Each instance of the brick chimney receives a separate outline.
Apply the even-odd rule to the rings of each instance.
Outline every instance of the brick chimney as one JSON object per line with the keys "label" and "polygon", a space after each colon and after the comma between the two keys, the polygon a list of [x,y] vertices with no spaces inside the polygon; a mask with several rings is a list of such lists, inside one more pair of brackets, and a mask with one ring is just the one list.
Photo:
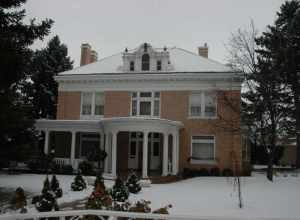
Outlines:
{"label": "brick chimney", "polygon": [[198,52],[199,56],[206,57],[204,58],[208,58],[208,46],[206,42],[204,45],[205,46],[202,46],[198,47]]}
{"label": "brick chimney", "polygon": [[98,55],[96,51],[95,50],[91,50],[90,57],[90,63],[96,62],[98,58]]}
{"label": "brick chimney", "polygon": [[81,55],[80,66],[82,66],[90,63],[91,61],[91,46],[87,43],[83,43],[81,46]]}

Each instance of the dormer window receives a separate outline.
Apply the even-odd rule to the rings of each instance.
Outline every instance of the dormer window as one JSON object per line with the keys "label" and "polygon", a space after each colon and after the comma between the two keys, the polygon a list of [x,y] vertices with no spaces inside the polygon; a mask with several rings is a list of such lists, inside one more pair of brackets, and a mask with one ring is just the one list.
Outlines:
{"label": "dormer window", "polygon": [[161,71],[162,67],[161,62],[159,59],[157,62],[157,70],[160,71]]}
{"label": "dormer window", "polygon": [[149,71],[150,69],[150,58],[148,54],[144,54],[142,57],[142,71]]}
{"label": "dormer window", "polygon": [[134,71],[134,61],[131,61],[130,64],[130,71]]}

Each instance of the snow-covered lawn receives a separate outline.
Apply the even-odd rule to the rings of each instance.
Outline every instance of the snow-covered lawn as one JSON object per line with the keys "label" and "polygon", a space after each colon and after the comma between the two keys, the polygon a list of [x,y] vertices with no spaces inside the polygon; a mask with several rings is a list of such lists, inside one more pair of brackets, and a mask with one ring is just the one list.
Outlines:
{"label": "snow-covered lawn", "polygon": [[[266,180],[265,175],[256,173],[251,177],[241,177],[243,201],[244,209],[238,209],[237,192],[232,183],[232,178],[218,177],[202,177],[185,180],[176,183],[166,184],[153,184],[148,188],[143,188],[141,193],[137,195],[130,194],[130,200],[135,201],[141,199],[149,200],[152,202],[151,206],[153,210],[171,203],[173,207],[170,212],[176,214],[186,214],[204,216],[225,216],[229,217],[233,216],[260,217],[272,217],[295,218],[300,216],[300,177],[288,175],[288,177],[276,177],[273,183]],[[15,188],[21,186],[27,191],[35,194],[39,194],[45,175],[40,175],[24,174],[22,175],[0,175],[0,187],[11,188]],[[57,175],[64,192],[64,197],[58,200],[59,204],[85,198],[92,192],[92,186],[82,192],[74,192],[70,191],[70,184],[73,180],[72,176]],[[112,181],[105,181],[108,187],[112,186]]]}

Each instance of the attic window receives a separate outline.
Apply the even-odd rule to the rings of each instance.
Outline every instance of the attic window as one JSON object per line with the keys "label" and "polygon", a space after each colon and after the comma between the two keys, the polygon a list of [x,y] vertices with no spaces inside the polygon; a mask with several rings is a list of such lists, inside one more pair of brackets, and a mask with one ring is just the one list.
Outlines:
{"label": "attic window", "polygon": [[147,43],[144,43],[144,52],[147,52],[148,47]]}
{"label": "attic window", "polygon": [[159,59],[157,62],[157,70],[160,71],[162,69],[161,62]]}
{"label": "attic window", "polygon": [[131,61],[130,64],[130,71],[134,71],[134,61]]}
{"label": "attic window", "polygon": [[149,71],[150,67],[150,58],[148,54],[144,54],[142,57],[142,71]]}

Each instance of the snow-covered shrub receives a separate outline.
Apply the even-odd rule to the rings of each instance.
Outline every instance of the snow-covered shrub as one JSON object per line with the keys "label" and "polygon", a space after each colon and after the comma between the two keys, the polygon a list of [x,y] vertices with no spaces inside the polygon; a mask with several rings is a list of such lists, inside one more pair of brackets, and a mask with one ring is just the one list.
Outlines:
{"label": "snow-covered shrub", "polygon": [[151,202],[146,200],[140,200],[142,201],[137,201],[134,205],[129,208],[129,211],[132,212],[150,213],[151,212],[151,208],[150,206]]}
{"label": "snow-covered shrub", "polygon": [[81,174],[79,173],[75,176],[74,180],[75,181],[71,183],[71,187],[72,191],[81,191],[85,189],[86,189],[86,183]]}
{"label": "snow-covered shrub", "polygon": [[172,209],[172,205],[170,204],[166,206],[155,210],[151,213],[156,214],[169,214],[169,211],[168,211],[171,207]]}
{"label": "snow-covered shrub", "polygon": [[55,210],[55,211],[59,210],[56,200],[56,196],[54,192],[51,189],[50,183],[48,177],[49,176],[47,176],[44,182],[44,185],[42,190],[42,194],[39,196],[35,196],[32,201],[33,204],[35,204],[36,209],[41,212],[45,212]]}
{"label": "snow-covered shrub", "polygon": [[135,194],[141,191],[141,188],[138,177],[137,176],[135,173],[131,173],[128,178],[126,184],[127,187],[130,193],[134,193]]}
{"label": "snow-covered shrub", "polygon": [[114,185],[110,191],[110,195],[112,196],[113,201],[124,202],[128,199],[129,195],[129,193],[128,189],[125,185],[121,178],[119,177],[117,177],[115,181]]}
{"label": "snow-covered shrub", "polygon": [[106,191],[104,183],[102,181],[98,181],[96,184],[94,191],[92,193],[88,199],[87,203],[86,204],[86,209],[111,209],[112,205],[112,199],[108,192]]}
{"label": "snow-covered shrub", "polygon": [[57,176],[53,175],[51,180],[50,187],[51,191],[54,193],[56,198],[58,198],[62,197],[63,193],[62,189],[59,186],[59,182],[56,177]]}

